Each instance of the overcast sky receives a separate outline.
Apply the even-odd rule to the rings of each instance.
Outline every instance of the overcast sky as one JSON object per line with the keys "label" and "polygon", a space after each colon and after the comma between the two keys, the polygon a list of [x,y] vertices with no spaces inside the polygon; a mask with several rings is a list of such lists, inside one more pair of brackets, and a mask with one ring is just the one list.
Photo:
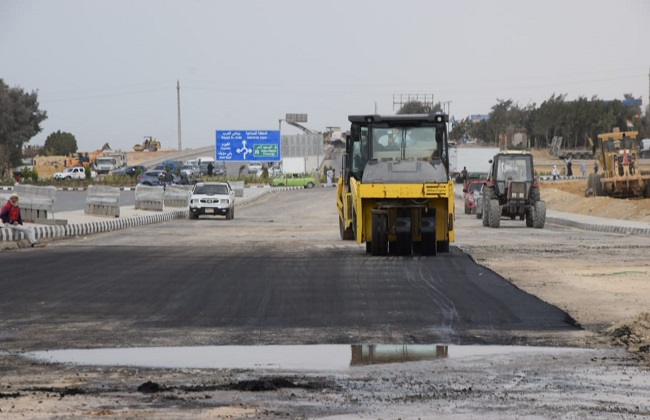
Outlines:
{"label": "overcast sky", "polygon": [[[286,113],[308,113],[307,127],[321,131],[330,125],[348,129],[347,115],[373,113],[394,114],[393,96],[401,94],[434,94],[434,101],[449,102],[450,114],[459,120],[473,114],[487,114],[498,99],[511,99],[523,106],[544,101],[554,93],[567,93],[570,100],[581,96],[620,100],[626,92],[642,98],[646,107],[649,91],[650,51],[650,0],[501,0],[406,0],[392,1],[372,0],[282,1],[133,0],[87,1],[79,0],[0,0],[0,76],[9,86],[38,91],[40,107],[48,113],[42,132],[29,143],[42,145],[49,134],[60,129],[76,136],[80,151],[93,151],[107,142],[115,149],[129,150],[145,136],[155,136],[166,149],[178,149],[177,100],[176,82],[180,80],[182,148],[214,146],[216,130],[277,130]],[[282,134],[295,134],[301,131],[282,123]]]}

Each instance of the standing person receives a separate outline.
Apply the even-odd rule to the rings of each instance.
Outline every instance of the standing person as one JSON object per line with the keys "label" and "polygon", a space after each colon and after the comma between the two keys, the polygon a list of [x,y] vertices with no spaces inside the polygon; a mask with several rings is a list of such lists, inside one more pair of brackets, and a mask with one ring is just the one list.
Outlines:
{"label": "standing person", "polygon": [[326,173],[327,181],[327,185],[328,187],[332,186],[333,174],[333,173],[332,169],[329,169]]}
{"label": "standing person", "polygon": [[597,159],[594,163],[594,173],[596,173],[597,175],[599,167],[598,166],[598,162]]}
{"label": "standing person", "polygon": [[212,176],[213,172],[214,166],[212,162],[209,162],[207,166],[207,174],[208,176]]}
{"label": "standing person", "polygon": [[165,184],[172,184],[174,180],[173,173],[170,171],[172,170],[167,170],[164,175],[164,180]]}
{"label": "standing person", "polygon": [[582,177],[584,178],[586,177],[587,169],[586,161],[583,160],[581,164],[581,169]]}
{"label": "standing person", "polygon": [[559,171],[558,170],[557,165],[553,165],[552,171],[552,175],[553,181],[555,181],[559,175]]}
{"label": "standing person", "polygon": [[32,247],[39,246],[39,245],[35,238],[35,233],[32,227],[23,226],[20,208],[18,204],[19,200],[19,196],[13,192],[7,202],[2,208],[0,212],[0,219],[10,228],[18,232],[23,232]]}
{"label": "standing person", "polygon": [[568,159],[568,160],[566,164],[567,168],[567,177],[571,177],[573,176],[572,169],[572,164],[571,159]]}
{"label": "standing person", "polygon": [[464,184],[466,180],[467,182],[468,172],[465,166],[461,172],[462,181]]}

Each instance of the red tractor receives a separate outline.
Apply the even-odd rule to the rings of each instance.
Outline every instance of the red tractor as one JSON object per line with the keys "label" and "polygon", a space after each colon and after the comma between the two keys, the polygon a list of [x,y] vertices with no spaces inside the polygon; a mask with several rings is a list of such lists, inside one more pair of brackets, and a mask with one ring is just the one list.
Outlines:
{"label": "red tractor", "polygon": [[491,161],[491,168],[488,180],[483,190],[483,207],[482,216],[483,226],[496,228],[500,226],[501,217],[507,217],[513,220],[518,218],[526,221],[526,227],[544,228],[546,217],[546,204],[541,199],[538,181],[534,175],[533,158],[531,154],[527,152],[506,151],[498,153]]}

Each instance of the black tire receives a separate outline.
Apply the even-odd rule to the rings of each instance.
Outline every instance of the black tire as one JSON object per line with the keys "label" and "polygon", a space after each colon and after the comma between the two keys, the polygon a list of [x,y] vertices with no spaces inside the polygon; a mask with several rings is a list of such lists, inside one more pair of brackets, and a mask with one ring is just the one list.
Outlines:
{"label": "black tire", "polygon": [[595,188],[595,182],[597,178],[597,175],[592,173],[593,174],[589,174],[587,182],[587,188],[585,192],[585,196],[588,197],[595,196],[596,193]]}
{"label": "black tire", "polygon": [[489,203],[489,227],[494,228],[499,228],[500,226],[501,209],[500,208],[499,201],[495,199],[491,199]]}
{"label": "black tire", "polygon": [[483,203],[482,222],[482,226],[484,227],[488,227],[489,225],[489,202],[484,199]]}
{"label": "black tire", "polygon": [[343,240],[349,240],[354,239],[354,234],[351,228],[347,229],[344,228],[344,224],[343,220],[339,215],[339,222],[340,238]]}
{"label": "black tire", "polygon": [[602,183],[601,180],[603,176],[601,175],[597,175],[595,184],[594,188],[594,192],[595,196],[604,196],[605,194],[604,188]]}
{"label": "black tire", "polygon": [[526,210],[525,218],[526,226],[530,228],[532,228],[534,225],[534,208],[533,208]]}
{"label": "black tire", "polygon": [[539,201],[535,203],[534,220],[534,228],[538,229],[542,229],[544,227],[546,218],[546,205],[544,201]]}
{"label": "black tire", "polygon": [[[435,218],[430,218],[433,219],[430,223],[434,224],[433,225],[433,231],[423,232],[421,236],[422,239],[419,247],[420,255],[425,256],[433,256],[437,255],[437,249],[435,222]],[[423,216],[423,222],[426,220]]]}
{"label": "black tire", "polygon": [[314,183],[310,182],[308,182],[305,187],[306,188],[310,189],[314,187]]}
{"label": "black tire", "polygon": [[385,214],[377,213],[373,212],[372,217],[372,231],[371,252],[373,256],[386,256],[388,253],[388,246],[387,223]]}
{"label": "black tire", "polygon": [[464,210],[465,214],[471,214],[471,210],[465,203]]}
{"label": "black tire", "polygon": [[449,253],[450,248],[450,244],[449,241],[438,241],[437,244],[437,252],[440,253]]}
{"label": "black tire", "polygon": [[396,235],[397,239],[396,244],[397,251],[397,255],[404,256],[408,256],[412,255],[412,247],[411,232],[398,232]]}
{"label": "black tire", "polygon": [[436,223],[435,212],[434,214],[424,215],[422,217],[422,239],[417,246],[413,243],[413,252],[418,251],[420,255],[425,256],[429,255],[434,256],[438,253],[438,245],[436,242]]}
{"label": "black tire", "polygon": [[532,187],[530,193],[530,201],[534,202],[532,203],[539,201],[541,198],[540,190],[539,187]]}

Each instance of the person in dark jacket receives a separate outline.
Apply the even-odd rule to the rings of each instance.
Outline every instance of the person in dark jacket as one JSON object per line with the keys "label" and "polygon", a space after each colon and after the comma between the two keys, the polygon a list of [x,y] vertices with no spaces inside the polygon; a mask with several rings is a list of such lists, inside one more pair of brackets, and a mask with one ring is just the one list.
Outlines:
{"label": "person in dark jacket", "polygon": [[208,176],[212,176],[213,174],[214,166],[212,162],[209,162],[207,166],[207,174]]}
{"label": "person in dark jacket", "polygon": [[7,202],[2,208],[0,212],[0,217],[5,226],[12,229],[17,232],[22,232],[26,237],[32,247],[34,247],[39,245],[35,238],[35,233],[32,227],[23,226],[20,208],[18,204],[19,200],[19,196],[13,192]]}

